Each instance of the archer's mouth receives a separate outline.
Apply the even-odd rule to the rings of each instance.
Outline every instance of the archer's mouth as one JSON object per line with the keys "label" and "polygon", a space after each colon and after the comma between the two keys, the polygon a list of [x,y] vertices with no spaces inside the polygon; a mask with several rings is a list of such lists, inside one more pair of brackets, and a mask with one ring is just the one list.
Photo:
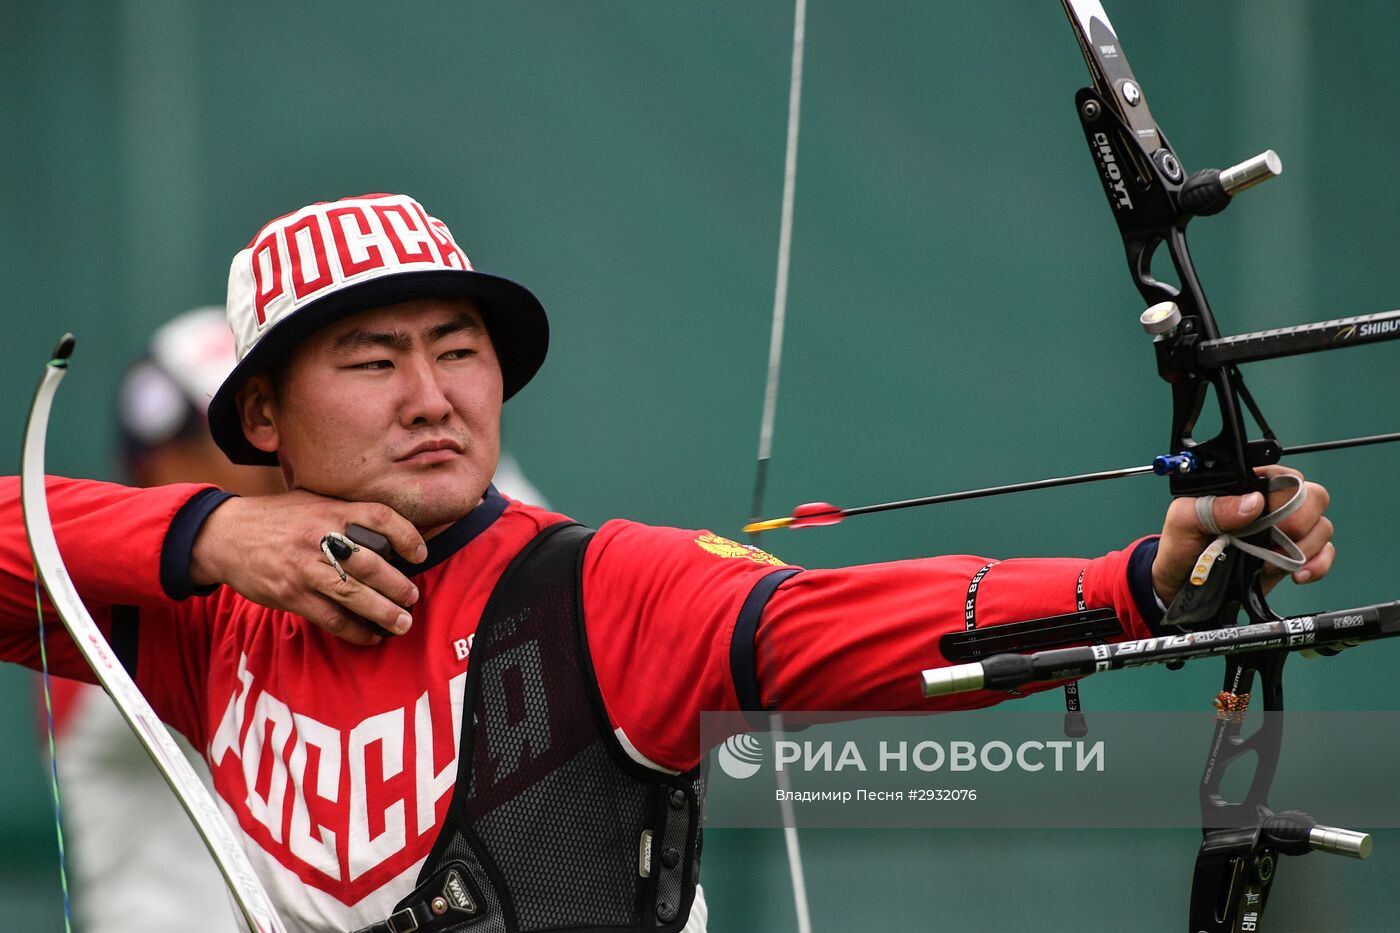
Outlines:
{"label": "archer's mouth", "polygon": [[401,457],[397,458],[395,462],[411,465],[430,465],[449,461],[462,455],[463,449],[461,444],[451,438],[440,438],[421,442]]}

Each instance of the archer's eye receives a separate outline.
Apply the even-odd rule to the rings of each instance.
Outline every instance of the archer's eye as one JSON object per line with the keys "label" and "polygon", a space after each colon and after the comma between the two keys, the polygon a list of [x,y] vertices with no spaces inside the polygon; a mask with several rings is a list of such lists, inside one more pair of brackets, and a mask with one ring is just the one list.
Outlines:
{"label": "archer's eye", "polygon": [[392,368],[392,361],[381,359],[379,360],[373,360],[352,364],[346,368],[354,370],[382,370]]}

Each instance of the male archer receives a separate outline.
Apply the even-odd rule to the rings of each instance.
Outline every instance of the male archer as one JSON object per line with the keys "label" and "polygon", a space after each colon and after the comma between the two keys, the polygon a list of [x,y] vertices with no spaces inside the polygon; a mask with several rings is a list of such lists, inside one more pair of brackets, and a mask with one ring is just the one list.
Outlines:
{"label": "male archer", "polygon": [[[1148,637],[1209,539],[1190,501],[1173,502],[1160,535],[1097,558],[988,560],[963,554],[828,570],[805,570],[713,534],[613,520],[594,532],[494,490],[501,405],[529,382],[544,360],[548,333],[544,308],[524,286],[474,270],[447,227],[407,196],[370,195],[311,205],[268,223],[232,261],[227,309],[241,360],[210,402],[210,430],[232,462],[278,465],[290,493],[239,499],[207,485],[139,489],[54,478],[48,487],[55,529],[78,589],[103,625],[120,605],[139,617],[124,660],[158,712],[207,754],[218,798],[290,929],[701,930],[706,919],[699,890],[700,712],[715,710],[944,710],[989,706],[1006,695],[989,692],[925,701],[914,673],[940,663],[939,636],[949,631],[1045,617],[1089,607],[1113,609],[1127,638]],[[19,532],[18,483],[0,487],[0,658],[37,664],[30,563]],[[1334,558],[1325,489],[1309,482],[1307,501],[1280,525],[1304,553],[1298,583],[1325,576]],[[1258,494],[1214,500],[1214,523],[1226,531],[1250,523],[1265,507]],[[68,676],[86,676],[72,645],[50,644],[50,665]],[[361,531],[370,528],[389,541],[380,557]]]}

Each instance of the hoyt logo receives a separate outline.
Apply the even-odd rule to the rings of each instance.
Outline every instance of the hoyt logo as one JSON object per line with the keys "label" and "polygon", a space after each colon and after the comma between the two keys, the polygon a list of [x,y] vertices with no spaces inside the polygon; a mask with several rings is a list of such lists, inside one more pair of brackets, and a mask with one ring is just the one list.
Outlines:
{"label": "hoyt logo", "polygon": [[1122,171],[1117,161],[1107,134],[1097,131],[1093,138],[1095,155],[1101,166],[1104,182],[1116,209],[1133,209],[1133,203],[1127,190]]}

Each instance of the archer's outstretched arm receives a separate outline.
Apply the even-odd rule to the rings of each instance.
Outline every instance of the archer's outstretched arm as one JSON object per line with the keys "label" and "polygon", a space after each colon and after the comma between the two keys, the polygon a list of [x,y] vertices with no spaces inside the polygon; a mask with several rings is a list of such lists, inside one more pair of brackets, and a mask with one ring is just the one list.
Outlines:
{"label": "archer's outstretched arm", "polygon": [[649,761],[683,771],[700,760],[700,714],[739,710],[790,710],[866,712],[949,709],[990,705],[1008,697],[1004,692],[925,701],[918,688],[916,673],[941,659],[940,639],[945,634],[1096,608],[1128,639],[1151,634],[1139,603],[1158,613],[1149,583],[1156,538],[1096,559],[1026,559],[998,561],[963,554],[834,569],[806,570],[712,533],[609,521],[590,543],[584,564],[583,595],[590,650],[611,721]]}

